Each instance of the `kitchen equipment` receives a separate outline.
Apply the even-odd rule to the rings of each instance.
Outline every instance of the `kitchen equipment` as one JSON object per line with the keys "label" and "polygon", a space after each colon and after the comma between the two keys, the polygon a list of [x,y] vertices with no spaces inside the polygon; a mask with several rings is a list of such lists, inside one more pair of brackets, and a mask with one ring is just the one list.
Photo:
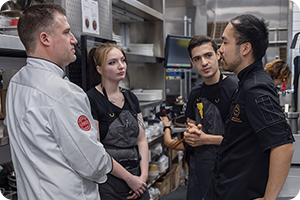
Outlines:
{"label": "kitchen equipment", "polygon": [[128,46],[129,51],[136,54],[149,56],[153,56],[154,54],[153,50],[154,46],[154,44],[145,44],[133,43],[129,43]]}
{"label": "kitchen equipment", "polygon": [[162,98],[162,90],[149,90],[139,89],[135,89],[137,90],[132,90],[132,91],[137,97],[139,101],[150,101],[161,100]]}
{"label": "kitchen equipment", "polygon": [[0,14],[5,16],[8,17],[15,18],[20,17],[20,16],[24,10],[30,6],[32,4],[33,0],[1,0],[0,3]]}
{"label": "kitchen equipment", "polygon": [[289,106],[289,111],[293,111],[296,110],[295,105],[294,95],[294,91],[288,90],[287,89],[285,93],[281,93],[283,92],[281,91],[278,92],[279,95],[280,105],[282,109],[286,107],[285,106],[287,103]]}
{"label": "kitchen equipment", "polygon": [[15,172],[14,171],[10,173],[7,177],[8,181],[8,185],[13,189],[11,190],[17,190],[17,186]]}
{"label": "kitchen equipment", "polygon": [[298,134],[298,122],[299,112],[287,112],[286,116],[287,120],[287,121],[289,124],[292,130],[293,135],[294,134]]}
{"label": "kitchen equipment", "polygon": [[149,176],[158,176],[159,175],[158,166],[155,164],[149,164]]}

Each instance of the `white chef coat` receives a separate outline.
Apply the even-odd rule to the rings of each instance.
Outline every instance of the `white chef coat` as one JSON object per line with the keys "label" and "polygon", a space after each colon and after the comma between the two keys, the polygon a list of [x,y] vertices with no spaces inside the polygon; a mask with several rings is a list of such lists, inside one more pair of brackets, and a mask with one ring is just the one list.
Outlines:
{"label": "white chef coat", "polygon": [[112,161],[101,143],[97,142],[97,131],[91,114],[89,101],[84,91],[79,87],[71,82],[65,77],[63,69],[51,62],[41,59],[29,57],[26,64],[11,80],[7,91],[6,108],[7,113],[5,123],[7,124],[11,148],[12,158],[17,181],[18,200],[100,200],[97,183],[101,183],[107,180],[106,174],[112,170]]}

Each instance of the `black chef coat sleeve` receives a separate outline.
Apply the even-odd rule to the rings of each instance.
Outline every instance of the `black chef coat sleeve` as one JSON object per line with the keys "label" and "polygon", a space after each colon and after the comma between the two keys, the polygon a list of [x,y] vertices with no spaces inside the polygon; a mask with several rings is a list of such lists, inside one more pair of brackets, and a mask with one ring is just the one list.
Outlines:
{"label": "black chef coat sleeve", "polygon": [[251,125],[255,133],[258,137],[259,142],[264,152],[269,149],[278,146],[288,143],[290,143],[294,141],[292,134],[291,129],[289,125],[285,120],[285,116],[280,106],[278,97],[276,93],[267,85],[256,85],[247,90],[246,97],[246,114]]}

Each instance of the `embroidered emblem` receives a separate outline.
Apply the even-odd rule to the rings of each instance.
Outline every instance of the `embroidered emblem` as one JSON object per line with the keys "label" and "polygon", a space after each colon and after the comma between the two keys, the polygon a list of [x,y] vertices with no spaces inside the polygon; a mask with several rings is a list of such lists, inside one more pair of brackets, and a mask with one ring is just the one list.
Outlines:
{"label": "embroidered emblem", "polygon": [[201,117],[202,120],[203,118],[203,103],[198,103],[196,104],[199,111],[199,113]]}
{"label": "embroidered emblem", "polygon": [[88,119],[85,115],[81,115],[78,119],[77,121],[78,125],[81,129],[85,131],[89,131],[91,129],[91,125],[89,120]]}
{"label": "embroidered emblem", "polygon": [[234,108],[233,113],[233,117],[230,119],[233,121],[240,123],[242,122],[239,117],[240,113],[240,107],[237,103],[236,106]]}

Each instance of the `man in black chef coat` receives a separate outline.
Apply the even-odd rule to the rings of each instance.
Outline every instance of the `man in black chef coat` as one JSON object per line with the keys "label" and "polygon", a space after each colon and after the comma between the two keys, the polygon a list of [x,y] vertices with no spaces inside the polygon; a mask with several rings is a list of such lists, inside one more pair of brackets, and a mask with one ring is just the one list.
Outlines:
{"label": "man in black chef coat", "polygon": [[225,127],[225,132],[215,164],[215,175],[209,191],[203,199],[208,200],[276,200],[288,174],[294,149],[293,146],[294,139],[290,127],[285,119],[285,116],[280,106],[276,88],[272,80],[269,75],[264,69],[261,61],[268,46],[268,32],[267,23],[263,20],[249,14],[244,14],[231,19],[224,31],[222,36],[223,42],[219,50],[223,69],[237,74],[239,81],[239,86],[233,96],[228,118]]}

